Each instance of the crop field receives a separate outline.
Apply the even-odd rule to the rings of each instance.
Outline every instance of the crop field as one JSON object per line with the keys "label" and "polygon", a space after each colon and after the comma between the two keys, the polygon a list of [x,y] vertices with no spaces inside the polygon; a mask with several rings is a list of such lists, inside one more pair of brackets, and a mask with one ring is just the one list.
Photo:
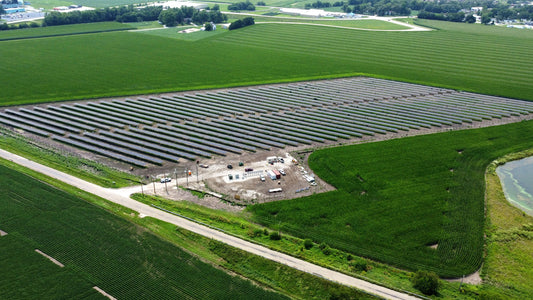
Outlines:
{"label": "crop field", "polygon": [[533,121],[517,123],[480,129],[450,132],[321,150],[312,154],[309,159],[310,167],[322,178],[336,187],[337,191],[292,200],[256,205],[249,208],[256,216],[257,221],[272,226],[281,226],[281,230],[357,254],[408,269],[430,269],[445,277],[457,277],[475,272],[482,263],[484,211],[484,171],[491,161],[505,154],[533,147],[533,140],[523,138],[533,135]]}
{"label": "crop field", "polygon": [[0,53],[1,57],[17,57],[22,53],[32,53],[19,60],[8,60],[0,65],[0,73],[10,74],[10,84],[3,87],[0,105],[12,105],[50,101],[178,91],[324,78],[361,74],[373,74],[388,78],[453,88],[514,98],[533,100],[533,70],[523,59],[533,55],[533,34],[528,32],[501,34],[506,29],[473,25],[450,26],[435,22],[428,22],[434,27],[441,26],[445,29],[428,32],[373,32],[305,25],[259,24],[240,30],[226,32],[193,42],[128,32],[121,32],[1,42]]}
{"label": "crop field", "polygon": [[0,41],[19,39],[40,38],[58,36],[93,33],[99,32],[134,29],[134,27],[129,24],[123,24],[116,22],[98,22],[100,23],[79,24],[47,27],[12,30],[4,31],[0,32]]}
{"label": "crop field", "polygon": [[[99,295],[91,287],[97,286],[118,299],[148,298],[153,299],[282,299],[281,295],[267,291],[239,277],[232,276],[201,261],[173,245],[163,241],[146,230],[84,201],[10,169],[0,166],[0,189],[1,193],[0,210],[1,230],[9,234],[0,237],[1,252],[0,269],[0,298],[34,299],[36,295],[56,298],[62,295],[66,298],[94,297]],[[36,253],[33,249],[38,249],[66,266],[61,268]]]}
{"label": "crop field", "polygon": [[183,159],[196,160],[201,157],[224,156],[230,153],[240,154],[246,151],[250,152],[333,141],[436,127],[443,127],[523,115],[533,114],[533,102],[508,99],[372,78],[355,77],[344,79],[219,91],[163,96],[150,96],[133,99],[41,106],[32,108],[6,109],[0,112],[0,123],[39,135],[136,166],[162,165],[166,161],[176,163]]}

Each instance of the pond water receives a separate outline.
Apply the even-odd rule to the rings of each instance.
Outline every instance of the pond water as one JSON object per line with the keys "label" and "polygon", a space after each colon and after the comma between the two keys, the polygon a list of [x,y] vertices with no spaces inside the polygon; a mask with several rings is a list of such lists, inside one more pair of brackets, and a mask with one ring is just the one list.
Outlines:
{"label": "pond water", "polygon": [[533,157],[529,157],[524,159],[508,162],[501,166],[497,167],[496,172],[499,177],[502,184],[503,190],[507,200],[515,206],[519,208],[529,215],[533,216]]}

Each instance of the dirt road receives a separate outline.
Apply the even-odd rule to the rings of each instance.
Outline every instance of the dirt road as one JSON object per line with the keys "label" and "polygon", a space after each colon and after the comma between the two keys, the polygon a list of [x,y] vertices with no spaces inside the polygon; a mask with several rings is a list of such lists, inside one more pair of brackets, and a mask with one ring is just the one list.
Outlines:
{"label": "dirt road", "polygon": [[168,213],[136,201],[126,196],[125,189],[119,190],[104,188],[51,168],[37,163],[6,151],[0,149],[0,157],[64,182],[73,186],[134,210],[143,215],[159,219],[191,231],[206,237],[219,241],[248,252],[317,276],[345,285],[350,286],[387,299],[418,299],[416,297],[399,292],[327,269],[282,253],[271,250],[262,246],[251,243]]}

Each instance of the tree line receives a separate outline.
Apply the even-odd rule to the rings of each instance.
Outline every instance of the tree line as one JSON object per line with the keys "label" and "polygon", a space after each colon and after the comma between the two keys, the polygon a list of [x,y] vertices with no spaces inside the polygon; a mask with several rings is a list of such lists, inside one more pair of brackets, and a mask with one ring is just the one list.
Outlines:
{"label": "tree line", "polygon": [[162,6],[149,6],[144,8],[138,9],[131,5],[127,6],[115,7],[86,11],[76,11],[67,13],[53,12],[47,14],[43,22],[43,26],[50,26],[85,23],[102,22],[108,21],[127,22],[158,21],[167,26],[175,26],[179,24],[184,24],[190,22],[201,24],[205,22],[210,22],[219,23],[227,20],[227,16],[223,15],[219,10],[201,11],[192,7],[170,8],[172,9],[163,10]]}
{"label": "tree line", "polygon": [[472,14],[464,15],[466,14],[462,12],[452,13],[447,13],[443,14],[427,12],[426,11],[422,11],[418,13],[417,17],[421,19],[428,19],[445,21],[458,22],[475,23],[476,19]]}
{"label": "tree line", "polygon": [[172,9],[163,10],[157,19],[164,25],[170,27],[174,26],[181,25],[191,22],[197,24],[202,24],[206,22],[221,23],[227,21],[227,16],[221,13],[217,4],[214,9],[208,11],[204,10],[200,11],[192,7],[170,8]]}
{"label": "tree line", "polygon": [[[239,11],[244,10],[251,11],[255,11],[255,6],[249,1],[245,1],[247,2],[240,2],[234,3],[228,6],[228,10],[233,11]],[[264,2],[263,3],[264,5]],[[259,6],[259,3],[258,4]]]}
{"label": "tree line", "polygon": [[255,24],[255,21],[253,17],[247,17],[241,20],[240,19],[235,21],[231,23],[228,29],[231,30],[237,29]]}

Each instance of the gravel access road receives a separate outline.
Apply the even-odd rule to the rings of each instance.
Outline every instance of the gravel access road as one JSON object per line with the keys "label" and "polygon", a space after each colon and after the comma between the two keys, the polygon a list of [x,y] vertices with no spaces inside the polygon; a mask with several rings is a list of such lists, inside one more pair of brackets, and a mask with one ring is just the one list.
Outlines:
{"label": "gravel access road", "polygon": [[356,288],[381,297],[387,299],[418,299],[416,297],[393,290],[325,268],[267,248],[241,239],[207,227],[155,208],[136,201],[126,196],[123,189],[120,190],[101,187],[83,180],[11,153],[4,150],[0,149],[0,157],[11,161],[25,167],[41,173],[103,198],[134,210],[143,215],[152,217],[175,225],[209,238],[219,241],[248,252],[294,268],[301,271],[321,277],[325,279]]}

